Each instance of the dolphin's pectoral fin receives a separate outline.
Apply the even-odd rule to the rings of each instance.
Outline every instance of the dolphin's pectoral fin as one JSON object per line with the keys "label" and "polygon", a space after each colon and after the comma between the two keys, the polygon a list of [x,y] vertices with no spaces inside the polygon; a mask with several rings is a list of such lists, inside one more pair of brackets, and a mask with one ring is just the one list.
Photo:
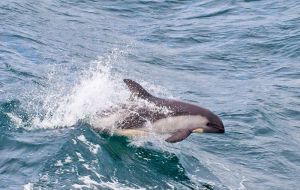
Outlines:
{"label": "dolphin's pectoral fin", "polygon": [[192,132],[192,130],[179,130],[177,131],[170,137],[165,140],[167,142],[171,143],[175,143],[183,140],[189,136]]}
{"label": "dolphin's pectoral fin", "polygon": [[138,97],[146,99],[150,97],[152,97],[152,95],[145,90],[141,85],[134,81],[130,79],[124,79],[123,81],[125,82],[129,89],[132,94]]}

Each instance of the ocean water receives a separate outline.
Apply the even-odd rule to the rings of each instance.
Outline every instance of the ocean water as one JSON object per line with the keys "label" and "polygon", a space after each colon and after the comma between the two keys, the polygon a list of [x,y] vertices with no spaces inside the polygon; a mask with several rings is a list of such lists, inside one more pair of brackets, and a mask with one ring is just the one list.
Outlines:
{"label": "ocean water", "polygon": [[[237,189],[299,189],[300,175],[300,4],[297,0],[278,1],[223,0],[186,1],[176,0],[134,0],[130,1],[64,0],[8,0],[0,2],[0,189],[67,189]],[[177,99],[207,107],[222,118],[226,129],[226,134],[192,134],[187,140],[171,145],[156,137],[130,139],[98,133],[91,129],[90,121],[95,114],[125,101],[130,95],[122,79],[130,78],[140,83],[153,94],[160,97]]]}

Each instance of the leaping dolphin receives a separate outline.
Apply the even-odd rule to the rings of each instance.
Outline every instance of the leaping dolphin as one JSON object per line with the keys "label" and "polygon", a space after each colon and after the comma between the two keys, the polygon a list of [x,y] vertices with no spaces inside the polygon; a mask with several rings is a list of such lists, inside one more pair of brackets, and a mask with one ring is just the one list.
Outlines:
{"label": "leaping dolphin", "polygon": [[[129,79],[123,79],[131,92],[133,97],[137,97],[150,103],[152,106],[137,106],[133,104],[128,106],[128,105],[117,111],[110,111],[99,117],[97,124],[101,127],[96,127],[97,125],[93,125],[96,130],[103,130],[102,125],[114,125],[116,128],[115,132],[118,134],[128,136],[144,135],[148,132],[152,132],[160,134],[168,134],[171,136],[166,139],[167,142],[173,143],[181,141],[187,138],[192,133],[201,133],[205,132],[210,133],[224,133],[225,131],[224,126],[220,118],[209,110],[196,105],[191,104],[174,100],[158,98],[152,95],[144,89],[141,85],[134,81]],[[155,108],[153,110],[153,104]]]}

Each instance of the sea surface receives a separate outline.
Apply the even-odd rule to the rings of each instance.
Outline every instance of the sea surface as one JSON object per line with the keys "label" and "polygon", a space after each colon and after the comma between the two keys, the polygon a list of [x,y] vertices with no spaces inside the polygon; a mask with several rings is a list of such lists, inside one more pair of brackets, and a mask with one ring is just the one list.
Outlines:
{"label": "sea surface", "polygon": [[[243,0],[133,0],[129,1],[89,0],[1,0],[0,5],[0,189],[6,190],[101,189],[150,189],[267,190],[299,190],[300,174],[300,2],[296,0],[267,0],[261,1]],[[131,96],[123,81],[125,77],[140,83],[155,96],[181,100],[208,108],[221,117],[226,127],[226,134],[193,134],[187,139],[179,143],[171,144],[158,137],[130,138],[102,134],[91,129],[91,119],[98,113],[125,101]]]}

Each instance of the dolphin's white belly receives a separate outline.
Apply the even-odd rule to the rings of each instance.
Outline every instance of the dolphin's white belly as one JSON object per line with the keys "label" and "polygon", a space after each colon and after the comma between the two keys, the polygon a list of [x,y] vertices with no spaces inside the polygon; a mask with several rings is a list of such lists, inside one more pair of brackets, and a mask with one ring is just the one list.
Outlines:
{"label": "dolphin's white belly", "polygon": [[192,129],[194,128],[206,126],[206,125],[208,121],[206,118],[199,115],[195,116],[185,115],[187,116],[182,116],[168,117],[149,124],[142,128],[132,129],[119,129],[115,131],[117,134],[121,135],[134,137],[135,136],[142,136],[150,134],[148,133],[165,134],[172,134],[181,129]]}
{"label": "dolphin's white belly", "polygon": [[207,118],[204,117],[199,115],[184,115],[186,116],[181,116],[169,117],[162,119],[159,120],[153,123],[152,124],[150,128],[153,132],[158,133],[163,133],[161,134],[168,133],[173,133],[180,129],[184,129],[193,128],[199,127],[206,126],[207,122],[208,122]]}

